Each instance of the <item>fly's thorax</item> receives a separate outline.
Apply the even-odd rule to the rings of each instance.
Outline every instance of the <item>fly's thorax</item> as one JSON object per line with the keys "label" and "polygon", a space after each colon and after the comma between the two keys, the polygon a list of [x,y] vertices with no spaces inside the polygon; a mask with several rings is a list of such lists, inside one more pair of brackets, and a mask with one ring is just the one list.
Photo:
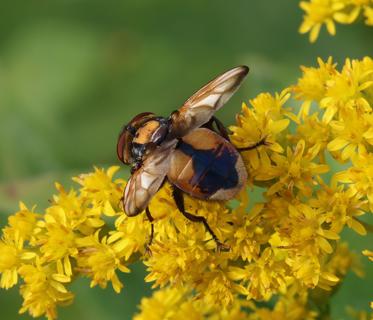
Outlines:
{"label": "fly's thorax", "polygon": [[160,117],[156,117],[149,120],[144,123],[139,127],[134,135],[132,142],[132,155],[135,161],[140,161],[150,152],[164,141],[169,131],[169,123],[167,119]]}
{"label": "fly's thorax", "polygon": [[161,125],[161,124],[160,120],[156,119],[152,120],[150,120],[146,122],[139,128],[137,130],[134,136],[133,143],[140,144],[142,145],[151,142],[155,142],[161,138],[162,136],[162,130],[164,129]]}

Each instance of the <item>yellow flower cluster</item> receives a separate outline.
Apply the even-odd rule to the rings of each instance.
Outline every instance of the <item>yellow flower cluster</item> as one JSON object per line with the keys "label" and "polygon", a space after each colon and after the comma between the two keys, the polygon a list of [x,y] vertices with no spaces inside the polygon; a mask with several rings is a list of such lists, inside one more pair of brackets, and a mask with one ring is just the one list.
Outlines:
{"label": "yellow flower cluster", "polygon": [[[370,261],[373,261],[373,251],[368,250],[364,250],[362,253],[369,258]],[[370,302],[370,306],[373,310],[373,301]]]}
{"label": "yellow flower cluster", "polygon": [[[190,222],[178,211],[172,196],[171,186],[166,183],[149,204],[154,220],[154,239],[149,253],[146,249],[152,225],[144,214],[128,218],[120,206],[125,180],[113,178],[119,167],[112,167],[107,170],[98,169],[73,179],[81,186],[76,190],[67,191],[59,184],[49,207],[41,214],[21,203],[20,210],[9,218],[0,242],[0,259],[1,287],[7,289],[20,283],[20,292],[24,300],[20,313],[28,312],[34,317],[44,315],[49,319],[56,319],[56,306],[71,303],[74,297],[68,286],[77,276],[85,276],[91,280],[91,286],[106,287],[109,283],[118,294],[123,286],[118,277],[118,272],[130,272],[130,265],[140,259],[146,265],[148,273],[145,280],[160,288],[152,297],[143,299],[136,320],[149,319],[247,319],[251,320],[278,319],[316,319],[325,315],[329,299],[350,269],[362,277],[357,255],[350,252],[346,244],[340,241],[340,235],[346,226],[361,235],[368,233],[360,217],[373,209],[373,60],[368,57],[361,60],[347,60],[339,71],[331,59],[318,61],[319,67],[302,67],[302,76],[296,84],[275,95],[263,92],[243,106],[235,125],[230,127],[232,143],[238,147],[247,147],[265,138],[266,144],[242,153],[249,176],[247,186],[263,191],[263,200],[251,200],[247,190],[243,190],[235,200],[229,203],[197,200],[187,195],[185,207],[188,212],[204,217],[219,239],[231,249],[217,253],[216,244],[202,224]],[[335,161],[345,164],[344,170],[336,173],[331,170]],[[372,252],[367,250],[363,253],[372,259]]]}
{"label": "yellow flower cluster", "polygon": [[298,31],[303,34],[310,32],[309,38],[311,43],[317,40],[322,25],[325,24],[328,32],[332,35],[336,35],[336,29],[335,22],[343,24],[351,24],[355,22],[361,14],[365,19],[365,24],[369,26],[373,26],[373,0],[309,0],[307,1],[301,1],[300,6],[305,12],[302,23]]}

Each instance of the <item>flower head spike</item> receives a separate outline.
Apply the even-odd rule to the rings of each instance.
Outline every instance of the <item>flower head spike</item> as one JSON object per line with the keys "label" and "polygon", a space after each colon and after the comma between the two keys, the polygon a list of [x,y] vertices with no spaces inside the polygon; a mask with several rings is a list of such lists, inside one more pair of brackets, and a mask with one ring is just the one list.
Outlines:
{"label": "flower head spike", "polygon": [[[372,227],[360,217],[373,210],[373,59],[366,57],[361,60],[346,59],[344,66],[338,69],[331,57],[326,61],[318,60],[318,67],[302,67],[302,76],[297,83],[276,94],[262,93],[243,106],[229,137],[242,156],[243,161],[237,170],[246,167],[249,180],[241,182],[251,190],[243,189],[230,201],[203,200],[184,193],[182,206],[173,186],[167,180],[156,193],[149,198],[148,209],[129,217],[120,206],[126,182],[115,177],[119,167],[99,168],[74,178],[78,185],[69,190],[56,183],[57,192],[46,210],[36,213],[21,202],[19,211],[8,219],[8,225],[3,228],[0,243],[0,286],[7,289],[19,283],[23,303],[20,312],[27,312],[34,317],[45,316],[49,319],[57,319],[57,307],[71,303],[74,297],[68,286],[79,277],[89,277],[90,285],[105,288],[110,284],[118,294],[124,286],[119,276],[120,272],[129,272],[134,263],[141,261],[147,268],[146,280],[159,289],[151,297],[143,299],[135,320],[209,319],[262,320],[314,320],[323,317],[332,296],[342,285],[350,269],[360,276],[364,275],[357,256],[341,240],[344,230],[351,227],[359,236],[369,233]],[[315,36],[322,23],[332,24],[338,17],[340,3],[344,14],[352,15],[350,8],[359,6],[359,12],[366,11],[370,4],[362,0],[314,0],[301,5],[308,9],[311,34]],[[203,180],[207,171],[222,156],[216,155],[199,178]],[[218,251],[216,237],[230,250]],[[343,166],[337,174],[335,160],[343,162]],[[222,167],[227,165],[224,161],[212,175],[219,175]],[[132,188],[137,196],[146,189]],[[372,260],[372,252],[364,249],[363,253]],[[196,169],[193,156],[189,163],[193,165],[191,176]],[[301,110],[290,103],[299,100]],[[220,185],[220,190],[225,190],[225,180]],[[239,157],[231,145],[233,156]],[[206,161],[203,155],[198,161]]]}

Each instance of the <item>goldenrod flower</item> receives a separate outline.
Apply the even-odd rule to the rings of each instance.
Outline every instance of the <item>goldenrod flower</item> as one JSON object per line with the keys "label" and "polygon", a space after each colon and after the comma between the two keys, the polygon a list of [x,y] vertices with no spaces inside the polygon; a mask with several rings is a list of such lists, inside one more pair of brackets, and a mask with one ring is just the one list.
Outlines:
{"label": "goldenrod flower", "polygon": [[227,308],[223,308],[220,306],[213,306],[207,302],[204,298],[194,299],[190,288],[181,287],[167,288],[157,291],[149,298],[143,298],[140,305],[141,313],[134,316],[134,320],[183,320],[194,319],[199,320],[208,319],[212,320],[229,319],[235,319],[239,320],[247,319],[247,315],[241,308],[251,305],[244,301],[237,299],[232,305]]}
{"label": "goldenrod flower", "polygon": [[361,196],[366,196],[369,203],[369,208],[372,213],[373,211],[373,154],[370,153],[367,155],[352,158],[352,162],[354,166],[347,169],[347,170],[336,173],[333,178],[336,181],[343,183],[348,184],[351,190],[352,194],[357,194]]}
{"label": "goldenrod flower", "polygon": [[232,219],[235,229],[233,236],[228,244],[232,248],[231,250],[234,258],[239,258],[245,261],[252,261],[258,259],[260,255],[261,246],[267,244],[269,239],[268,228],[270,228],[271,221],[265,220],[264,214],[260,214],[265,210],[263,204],[256,204],[249,214],[247,214],[243,211],[239,212],[238,210],[234,211],[239,214],[232,215]]}
{"label": "goldenrod flower", "polygon": [[356,21],[362,11],[366,18],[365,24],[372,25],[371,18],[372,20],[372,12],[373,4],[371,0],[309,0],[307,1],[301,1],[300,6],[305,12],[302,23],[298,31],[303,34],[310,32],[309,38],[310,42],[315,42],[317,39],[322,25],[325,24],[329,34],[334,36],[336,33],[335,21],[344,24],[350,24]]}
{"label": "goldenrod flower", "polygon": [[141,308],[142,312],[134,317],[134,320],[153,320],[188,319],[202,319],[202,315],[199,310],[192,301],[186,299],[192,294],[185,288],[168,288],[166,289],[157,291],[151,298],[143,298],[141,302]]}
{"label": "goldenrod flower", "polygon": [[19,237],[19,233],[12,234],[9,230],[5,230],[2,237],[0,241],[0,264],[1,280],[0,284],[1,288],[9,289],[18,283],[18,269],[22,264],[21,257],[23,253],[23,240]]}
{"label": "goldenrod flower", "polygon": [[342,231],[346,224],[355,231],[361,235],[365,235],[366,231],[363,225],[359,221],[357,217],[361,216],[368,211],[367,201],[365,199],[361,194],[356,192],[351,187],[345,190],[343,185],[329,187],[322,182],[322,188],[317,191],[317,196],[309,201],[310,205],[323,211],[326,217],[325,220],[329,225],[330,230],[338,234]]}
{"label": "goldenrod flower", "polygon": [[290,122],[289,118],[297,121],[296,116],[283,106],[290,97],[289,90],[285,90],[280,94],[276,94],[275,97],[267,93],[261,94],[252,100],[249,100],[254,109],[250,109],[244,102],[242,105],[242,112],[236,117],[237,125],[229,127],[232,132],[231,141],[239,148],[244,148],[249,147],[261,140],[264,139],[266,143],[258,148],[244,152],[243,155],[250,174],[250,178],[254,180],[269,180],[273,178],[273,175],[266,175],[270,166],[270,161],[269,156],[273,153],[282,153],[284,149],[279,142],[284,139],[284,135],[280,135],[288,126]]}
{"label": "goldenrod flower", "polygon": [[50,265],[43,265],[39,259],[36,259],[35,264],[26,264],[19,268],[19,273],[25,284],[21,285],[20,292],[24,300],[20,313],[29,312],[31,316],[36,317],[44,315],[49,319],[57,319],[57,313],[56,308],[57,304],[62,304],[66,305],[72,302],[73,294],[66,289],[65,284],[71,281],[70,277],[60,273]]}
{"label": "goldenrod flower", "polygon": [[367,69],[361,61],[346,59],[346,61],[342,71],[333,76],[326,84],[327,88],[324,98],[320,102],[320,107],[326,109],[322,120],[328,123],[338,111],[343,117],[347,117],[354,110],[360,115],[372,111],[372,108],[364,93],[373,85],[373,81],[371,77],[373,73],[373,66]]}
{"label": "goldenrod flower", "polygon": [[305,119],[297,127],[296,133],[289,138],[294,143],[301,141],[305,141],[305,148],[308,149],[318,150],[318,153],[314,156],[320,156],[320,163],[325,163],[325,152],[328,144],[331,139],[331,129],[329,125],[321,121],[317,112],[308,117],[308,112],[301,117]]}
{"label": "goldenrod flower", "polygon": [[335,14],[335,20],[341,23],[348,24],[350,24],[354,22],[358,17],[362,10],[364,10],[364,14],[366,14],[366,10],[370,9],[372,5],[372,1],[370,0],[344,0],[345,7],[344,10]]}
{"label": "goldenrod flower", "polygon": [[336,32],[334,21],[334,17],[337,12],[344,8],[344,5],[342,1],[334,0],[311,0],[310,2],[302,1],[300,2],[300,6],[305,12],[304,20],[299,30],[300,33],[305,33],[310,32],[310,37],[309,35],[310,42],[315,42],[319,34],[322,25],[325,24],[329,33],[334,36]]}
{"label": "goldenrod flower", "polygon": [[333,78],[337,72],[335,68],[337,66],[333,62],[330,56],[326,62],[325,62],[320,58],[317,59],[319,66],[318,68],[311,67],[301,66],[302,76],[298,81],[297,85],[293,86],[293,91],[295,94],[295,99],[302,101],[304,101],[299,112],[299,116],[304,119],[308,116],[312,101],[318,103],[322,100],[325,95],[327,88],[326,83]]}
{"label": "goldenrod flower", "polygon": [[362,277],[364,276],[364,272],[363,267],[359,258],[357,254],[350,251],[346,242],[342,242],[337,245],[334,254],[330,259],[330,260],[325,263],[326,270],[330,273],[334,274],[339,277],[342,278],[347,275],[348,271],[352,270],[357,276]]}
{"label": "goldenrod flower", "polygon": [[8,223],[11,230],[17,231],[19,237],[24,240],[29,240],[33,239],[34,233],[36,226],[37,219],[40,218],[40,214],[34,213],[32,209],[31,212],[22,201],[19,205],[20,210],[13,215],[8,218]]}
{"label": "goldenrod flower", "polygon": [[251,308],[255,311],[249,315],[249,320],[265,320],[269,319],[288,320],[313,320],[318,319],[319,313],[316,311],[309,308],[308,303],[309,298],[308,296],[308,292],[298,284],[296,282],[290,286],[288,291],[283,295],[280,296],[275,305],[272,309],[264,307],[259,307],[255,306]]}
{"label": "goldenrod flower", "polygon": [[267,193],[269,196],[281,191],[293,194],[293,191],[297,191],[306,196],[311,196],[313,186],[317,182],[313,179],[318,175],[325,173],[329,171],[329,166],[322,164],[318,164],[312,161],[320,151],[317,147],[305,150],[305,140],[300,140],[293,150],[288,146],[286,155],[273,154],[271,158],[275,165],[268,169],[270,174],[274,177],[278,177],[278,181],[272,184]]}
{"label": "goldenrod flower", "polygon": [[116,211],[120,211],[118,207],[119,203],[118,199],[122,197],[125,181],[122,179],[112,180],[113,175],[119,170],[119,166],[112,166],[107,171],[97,168],[96,167],[94,173],[88,174],[81,174],[80,176],[72,179],[82,186],[81,190],[81,196],[86,199],[91,201],[95,208],[100,208],[104,214],[111,215]]}
{"label": "goldenrod flower", "polygon": [[80,250],[77,262],[79,271],[84,275],[92,276],[91,287],[98,285],[102,288],[106,288],[107,282],[111,281],[114,290],[118,293],[120,292],[123,286],[118,277],[116,271],[126,272],[130,271],[124,263],[123,256],[126,254],[123,251],[123,241],[114,241],[117,239],[108,239],[105,235],[100,241],[99,236],[99,230],[95,234],[82,239],[77,240],[77,246]]}
{"label": "goldenrod flower", "polygon": [[[50,212],[52,216],[60,212],[64,217],[62,221],[72,230],[78,231],[83,234],[88,235],[93,233],[98,228],[102,227],[105,223],[102,217],[102,208],[97,206],[92,206],[90,200],[81,194],[79,196],[75,190],[71,190],[67,193],[61,184],[55,184],[59,194],[53,196],[53,206],[47,210],[54,209]],[[103,212],[107,214],[108,210]]]}
{"label": "goldenrod flower", "polygon": [[353,110],[344,116],[341,115],[340,121],[335,120],[330,123],[332,133],[336,138],[329,142],[327,148],[332,152],[342,150],[340,157],[342,161],[352,158],[356,153],[361,156],[367,155],[367,150],[373,146],[373,114],[367,114],[359,115],[356,110]]}
{"label": "goldenrod flower", "polygon": [[268,300],[275,294],[280,292],[282,293],[286,292],[287,283],[286,278],[288,271],[284,263],[275,259],[275,255],[272,249],[266,247],[259,258],[255,263],[247,265],[243,268],[231,266],[228,275],[232,280],[242,282],[241,286],[236,287],[236,290],[241,294],[246,295],[248,299],[263,300]]}
{"label": "goldenrod flower", "polygon": [[38,243],[40,246],[40,251],[42,254],[42,261],[49,262],[54,261],[63,260],[66,275],[71,276],[72,274],[70,259],[69,256],[76,257],[78,251],[76,247],[76,236],[71,225],[69,225],[66,215],[63,209],[57,206],[53,206],[46,210],[45,221],[39,221],[38,226],[43,234],[38,236]]}

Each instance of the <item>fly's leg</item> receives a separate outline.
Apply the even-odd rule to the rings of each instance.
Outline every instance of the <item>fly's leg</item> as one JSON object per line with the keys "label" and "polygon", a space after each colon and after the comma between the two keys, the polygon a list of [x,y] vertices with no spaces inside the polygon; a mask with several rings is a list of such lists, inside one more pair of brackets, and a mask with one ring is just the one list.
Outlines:
{"label": "fly's leg", "polygon": [[[202,127],[205,127],[217,133],[225,139],[230,142],[230,140],[229,135],[227,130],[223,124],[219,119],[214,116]],[[215,123],[216,128],[215,130],[214,125]]]}
{"label": "fly's leg", "polygon": [[146,253],[150,255],[151,254],[151,250],[150,247],[153,241],[154,233],[154,226],[153,221],[154,223],[154,218],[152,216],[148,207],[146,209],[146,215],[148,219],[151,224],[151,229],[150,238],[148,244],[146,246]]}
{"label": "fly's leg", "polygon": [[205,228],[210,234],[214,240],[217,246],[217,250],[220,252],[221,251],[228,251],[229,247],[221,242],[220,241],[208,224],[207,220],[204,217],[191,214],[186,211],[185,210],[183,192],[179,189],[177,187],[173,186],[173,197],[177,206],[179,211],[184,215],[184,217],[193,222],[198,222],[203,224]]}
{"label": "fly's leg", "polygon": [[214,122],[221,136],[226,139],[226,140],[230,142],[230,140],[229,136],[228,131],[224,125],[219,119],[214,116],[213,115],[212,119]]}
{"label": "fly's leg", "polygon": [[266,136],[261,139],[261,140],[250,146],[242,148],[237,148],[237,150],[242,152],[243,151],[247,151],[255,149],[260,146],[265,145],[267,146],[271,144],[270,143],[266,141],[267,136],[266,138]]}
{"label": "fly's leg", "polygon": [[[203,126],[217,133],[228,141],[231,142],[230,138],[229,137],[228,131],[221,121],[217,118],[214,116]],[[266,145],[266,146],[270,145],[270,143],[266,141],[267,136],[266,136],[261,139],[261,140],[254,144],[250,146],[242,148],[235,148],[239,151],[247,151],[255,149],[260,146],[262,145]],[[214,123],[217,129],[214,128]]]}

